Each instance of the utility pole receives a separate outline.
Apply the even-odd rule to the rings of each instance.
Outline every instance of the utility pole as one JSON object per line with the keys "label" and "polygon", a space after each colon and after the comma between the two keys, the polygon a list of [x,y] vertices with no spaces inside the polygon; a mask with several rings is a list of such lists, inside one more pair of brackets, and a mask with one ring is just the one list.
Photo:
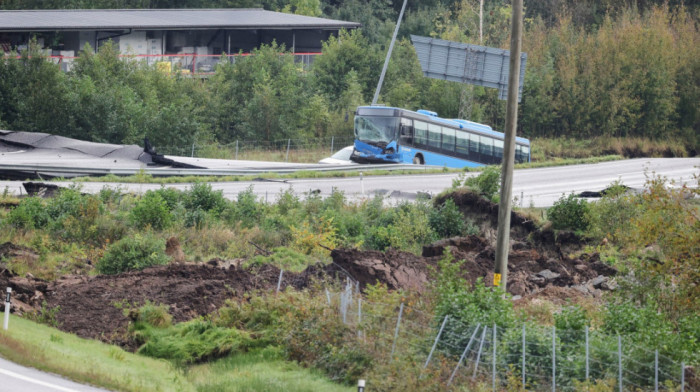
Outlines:
{"label": "utility pole", "polygon": [[523,0],[512,0],[512,25],[510,50],[509,77],[503,163],[502,161],[502,178],[498,216],[498,225],[494,281],[494,287],[501,287],[504,293],[506,292],[509,244],[512,189],[512,182],[515,146],[515,137],[517,125],[517,117],[522,38],[523,16]]}
{"label": "utility pole", "polygon": [[372,106],[376,105],[378,98],[388,65],[393,49],[393,48],[406,6],[408,0],[404,0],[397,23],[388,51],[385,61],[375,93],[371,104]]}

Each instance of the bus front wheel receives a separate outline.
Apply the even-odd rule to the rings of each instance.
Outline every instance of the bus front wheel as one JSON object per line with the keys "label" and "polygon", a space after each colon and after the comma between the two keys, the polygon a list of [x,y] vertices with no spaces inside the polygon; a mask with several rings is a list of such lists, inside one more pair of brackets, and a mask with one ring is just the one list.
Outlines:
{"label": "bus front wheel", "polygon": [[420,165],[424,164],[424,163],[423,159],[421,155],[415,155],[413,159],[412,163],[416,165]]}

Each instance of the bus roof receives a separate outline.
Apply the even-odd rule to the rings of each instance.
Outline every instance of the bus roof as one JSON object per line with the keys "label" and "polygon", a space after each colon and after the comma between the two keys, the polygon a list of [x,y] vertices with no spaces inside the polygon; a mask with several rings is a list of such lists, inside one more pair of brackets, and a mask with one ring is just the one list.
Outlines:
{"label": "bus roof", "polygon": [[[428,122],[440,123],[461,129],[467,129],[482,134],[497,137],[504,140],[504,135],[502,132],[494,131],[490,126],[466,120],[458,119],[445,119],[432,114],[436,112],[430,112],[426,110],[414,111],[400,108],[384,106],[361,106],[357,108],[358,115],[362,108],[365,115],[378,115],[382,111],[392,111],[391,115],[388,113],[384,115],[396,116],[400,114],[409,114],[409,117],[420,118]],[[529,139],[516,136],[516,142],[530,146]]]}

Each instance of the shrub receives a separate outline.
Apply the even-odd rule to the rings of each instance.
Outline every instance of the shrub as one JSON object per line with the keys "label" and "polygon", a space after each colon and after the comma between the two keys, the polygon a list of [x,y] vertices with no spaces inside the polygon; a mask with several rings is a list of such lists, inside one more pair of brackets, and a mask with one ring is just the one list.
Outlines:
{"label": "shrub", "polygon": [[200,210],[213,213],[217,215],[225,209],[227,202],[223,195],[223,191],[213,191],[211,185],[206,183],[196,183],[185,193],[184,198],[185,206],[189,211]]}
{"label": "shrub", "polygon": [[130,213],[130,220],[137,228],[144,228],[149,226],[156,230],[161,230],[169,226],[172,218],[168,205],[159,192],[152,191],[148,191],[136,204]]}
{"label": "shrub", "polygon": [[276,267],[287,271],[300,272],[306,268],[309,264],[310,260],[308,256],[286,247],[278,247],[272,250],[272,254],[268,256],[264,256],[260,255],[253,257],[250,261],[246,263],[246,267],[268,264],[274,265]]}
{"label": "shrub", "polygon": [[254,346],[254,340],[245,332],[232,328],[224,328],[215,326],[210,320],[196,319],[165,328],[159,328],[151,325],[147,322],[143,321],[135,323],[132,330],[137,341],[143,343],[137,352],[143,355],[170,360],[179,365],[196,363],[225,356],[232,352],[240,350],[244,351]]}
{"label": "shrub", "polygon": [[552,223],[554,229],[569,229],[577,231],[586,231],[590,225],[589,216],[589,206],[586,201],[578,198],[572,193],[567,196],[562,195],[547,212],[549,219]]}
{"label": "shrub", "polygon": [[150,266],[167,264],[169,258],[165,253],[165,240],[156,237],[150,234],[142,235],[137,233],[132,236],[128,236],[123,238],[109,247],[102,258],[97,262],[96,267],[97,271],[102,274],[116,274],[131,270],[140,270]]}
{"label": "shrub", "polygon": [[430,211],[429,220],[430,227],[435,231],[438,236],[442,238],[446,238],[464,234],[466,230],[466,226],[465,218],[459,210],[452,199],[447,199],[441,206],[434,208]]}
{"label": "shrub", "polygon": [[262,216],[263,206],[258,201],[256,196],[253,191],[252,186],[245,191],[239,193],[234,208],[230,211],[230,215],[226,219],[232,223],[240,222],[243,227],[252,228],[262,220]]}
{"label": "shrub", "polygon": [[169,306],[164,304],[158,305],[154,304],[147,300],[146,303],[137,310],[137,321],[145,322],[154,327],[161,328],[165,328],[172,325],[172,315],[169,314]]}
{"label": "shrub", "polygon": [[500,190],[501,180],[501,166],[488,166],[477,176],[468,178],[464,181],[464,185],[471,188],[486,198],[492,201],[496,200]]}
{"label": "shrub", "polygon": [[26,229],[41,228],[48,224],[50,217],[47,212],[46,207],[42,199],[37,197],[29,197],[22,200],[17,207],[10,211],[7,217],[7,222],[17,227]]}
{"label": "shrub", "polygon": [[437,320],[441,320],[447,315],[451,316],[445,328],[447,333],[445,343],[457,347],[465,347],[468,335],[466,329],[480,323],[487,326],[497,325],[499,327],[506,328],[514,325],[515,317],[511,300],[503,295],[502,290],[486,287],[480,277],[472,287],[460,274],[465,260],[454,262],[450,253],[438,262],[438,272],[433,289],[437,300],[435,312]]}

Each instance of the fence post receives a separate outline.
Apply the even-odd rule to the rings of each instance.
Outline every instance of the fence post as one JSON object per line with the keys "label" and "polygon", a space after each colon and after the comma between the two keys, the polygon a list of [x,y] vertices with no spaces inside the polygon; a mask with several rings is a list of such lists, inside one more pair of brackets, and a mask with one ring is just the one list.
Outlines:
{"label": "fence post", "polygon": [[527,324],[523,323],[522,334],[522,386],[524,390],[526,383],[526,325]]}
{"label": "fence post", "polygon": [[654,391],[657,392],[658,392],[658,350],[659,349],[655,350],[655,355],[654,372],[655,380],[654,378],[655,386]]}
{"label": "fence post", "polygon": [[451,383],[457,371],[470,348],[474,340],[474,338],[480,327],[480,323],[478,323],[473,332],[468,343],[459,360],[457,365],[453,371],[447,385],[451,385]]}
{"label": "fence post", "polygon": [[552,392],[556,392],[556,328],[554,325],[552,328]]}
{"label": "fence post", "polygon": [[681,392],[684,392],[685,380],[685,367],[684,362],[681,362]]}
{"label": "fence post", "polygon": [[475,379],[478,367],[483,346],[485,338],[485,335],[487,328],[483,328],[481,340],[476,360],[473,374],[472,379],[473,380]]}
{"label": "fence post", "polygon": [[618,367],[619,387],[619,392],[623,392],[622,367],[622,356],[621,341],[621,337],[622,336],[618,335]]}
{"label": "fence post", "polygon": [[449,315],[446,315],[442,323],[438,333],[425,363],[423,369],[426,369],[429,363],[438,343],[446,323],[448,319]]}
{"label": "fence post", "polygon": [[280,290],[281,285],[283,276],[283,269],[280,269],[280,273],[279,275],[277,287],[276,292],[278,293]]}
{"label": "fence post", "polygon": [[288,162],[289,153],[291,141],[291,139],[288,139],[288,141],[286,153],[286,157],[285,161]]}
{"label": "fence post", "polygon": [[360,325],[362,320],[362,309],[361,305],[362,301],[362,297],[358,295],[358,338],[360,338],[362,334],[361,327]]}
{"label": "fence post", "polygon": [[194,157],[195,143],[193,143],[192,146],[191,157]]}
{"label": "fence post", "polygon": [[363,173],[361,172],[359,173],[360,177],[361,193],[364,197],[365,192],[364,189],[363,177]]}
{"label": "fence post", "polygon": [[493,326],[493,335],[492,344],[493,348],[492,369],[492,390],[495,392],[496,390],[496,369],[497,341],[497,327],[495,323]]}
{"label": "fence post", "polygon": [[236,139],[235,150],[235,160],[238,160],[239,142],[238,139],[237,141]]}
{"label": "fence post", "polygon": [[331,143],[331,150],[330,152],[332,156],[334,149],[334,136],[332,136]]}
{"label": "fence post", "polygon": [[391,359],[389,360],[393,360],[393,356],[395,349],[398,336],[401,319],[404,306],[403,301],[400,305],[400,308],[396,326],[395,331],[394,339],[393,341],[391,353]]}
{"label": "fence post", "polygon": [[7,330],[9,326],[9,319],[11,304],[11,295],[12,289],[11,287],[7,287],[6,291],[5,306],[4,318],[4,322],[3,326],[4,330]]}
{"label": "fence post", "polygon": [[585,373],[586,381],[590,380],[589,379],[589,328],[587,325],[585,328]]}
{"label": "fence post", "polygon": [[331,299],[330,294],[327,288],[326,290],[325,290],[328,303],[328,305],[331,305]]}
{"label": "fence post", "polygon": [[360,379],[359,381],[358,379],[358,392],[364,392],[365,388],[365,381],[364,379]]}

